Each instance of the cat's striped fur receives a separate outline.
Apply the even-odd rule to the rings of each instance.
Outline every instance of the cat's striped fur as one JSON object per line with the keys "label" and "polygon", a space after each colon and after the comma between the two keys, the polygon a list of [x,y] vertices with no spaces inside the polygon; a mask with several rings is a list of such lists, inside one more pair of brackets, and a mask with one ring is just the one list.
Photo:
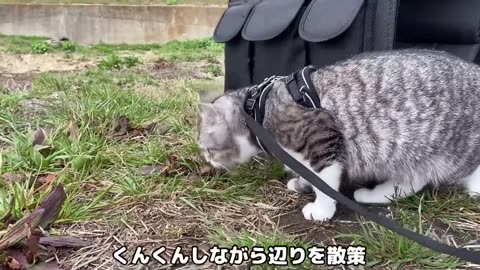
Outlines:
{"label": "cat's striped fur", "polygon": [[[355,198],[362,202],[383,203],[394,197],[411,195],[429,183],[436,184],[451,181],[465,184],[471,194],[480,193],[480,174],[477,170],[480,164],[480,67],[442,52],[422,50],[399,51],[364,54],[314,72],[312,78],[320,97],[323,110],[303,108],[293,101],[282,82],[276,82],[267,101],[264,125],[285,149],[321,176],[332,187],[338,189],[340,182],[340,171],[345,170],[351,180],[373,178],[386,181],[372,190],[364,189],[356,191]],[[203,150],[210,149],[206,157],[217,165],[228,167],[247,160],[246,156],[257,154],[253,143],[248,136],[249,132],[240,113],[247,89],[240,89],[219,98],[213,104],[201,106],[198,142]],[[335,203],[318,191],[315,203],[307,205],[303,211],[306,218],[324,220],[330,219],[335,211]],[[305,180],[296,178],[288,183],[289,188],[300,191],[309,186]],[[247,143],[250,150],[241,154]]]}

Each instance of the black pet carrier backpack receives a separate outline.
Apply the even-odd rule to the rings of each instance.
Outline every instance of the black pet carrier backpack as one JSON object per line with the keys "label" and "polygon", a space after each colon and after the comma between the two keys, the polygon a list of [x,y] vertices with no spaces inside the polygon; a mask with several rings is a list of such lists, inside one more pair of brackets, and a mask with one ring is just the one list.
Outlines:
{"label": "black pet carrier backpack", "polygon": [[[228,6],[214,31],[214,41],[225,44],[225,91],[230,91],[251,85],[247,102],[251,96],[258,96],[258,84],[261,92],[273,76],[287,76],[292,74],[306,66],[312,65],[320,68],[364,52],[393,50],[408,48],[426,48],[446,51],[470,62],[480,63],[480,0],[230,0]],[[272,138],[268,131],[253,119],[246,103],[244,115],[253,136],[259,141],[259,145],[277,158],[324,193],[355,212],[429,248],[475,263],[480,263],[480,252],[453,247],[439,243],[427,237],[405,229],[394,221],[372,212],[329,187],[323,180],[285,152]]]}
{"label": "black pet carrier backpack", "polygon": [[313,65],[319,67],[331,64],[363,52],[389,50],[415,47],[444,50],[467,60],[479,62],[480,1],[476,0],[258,0],[231,0],[228,7],[221,18],[214,33],[215,41],[225,44],[225,87],[227,91],[259,83],[272,75],[287,75],[304,66]]}

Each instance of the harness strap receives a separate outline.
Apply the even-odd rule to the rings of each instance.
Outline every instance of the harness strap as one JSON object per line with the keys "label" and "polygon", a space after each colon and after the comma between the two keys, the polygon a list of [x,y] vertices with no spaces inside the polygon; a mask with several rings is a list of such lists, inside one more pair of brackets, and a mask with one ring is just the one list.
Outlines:
{"label": "harness strap", "polygon": [[[302,106],[309,108],[315,108],[320,109],[321,107],[319,98],[311,79],[311,75],[316,69],[315,67],[310,65],[305,67],[302,69],[291,74],[287,77],[283,76],[272,76],[264,80],[261,84],[251,87],[247,92],[246,100],[244,104],[244,108],[248,115],[252,117],[261,125],[263,124],[265,113],[265,106],[268,95],[273,86],[273,83],[279,80],[285,81],[288,90],[294,101]],[[259,138],[255,134],[251,133],[251,138],[262,150],[268,154],[270,154]]]}
{"label": "harness strap", "polygon": [[[247,98],[244,105],[244,109],[246,113],[252,117],[260,124],[262,124],[265,116],[265,106],[268,95],[273,87],[273,83],[278,80],[284,77],[273,76],[266,79],[261,84],[254,86],[249,89],[247,94]],[[270,154],[261,141],[254,133],[251,133],[252,140],[257,143],[262,150],[268,154]]]}
{"label": "harness strap", "polygon": [[311,79],[311,75],[316,69],[315,67],[310,65],[305,67],[302,69],[289,75],[286,80],[287,89],[295,102],[307,108],[315,108],[320,109],[321,107],[319,98],[314,85]]}

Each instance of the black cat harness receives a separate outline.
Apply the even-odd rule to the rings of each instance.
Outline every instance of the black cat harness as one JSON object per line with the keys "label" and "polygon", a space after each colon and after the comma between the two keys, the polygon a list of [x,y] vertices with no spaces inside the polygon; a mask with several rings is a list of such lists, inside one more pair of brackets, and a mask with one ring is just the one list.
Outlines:
{"label": "black cat harness", "polygon": [[299,104],[305,107],[321,109],[320,105],[320,101],[310,77],[311,73],[315,70],[313,67],[305,67],[305,68],[290,75],[285,77],[275,76],[268,78],[258,86],[254,86],[249,89],[242,113],[251,132],[251,136],[266,153],[276,157],[301,177],[308,181],[313,186],[334,200],[367,219],[377,223],[403,236],[433,250],[460,258],[466,261],[478,264],[480,263],[480,252],[463,248],[459,248],[447,245],[434,240],[429,237],[404,228],[403,226],[393,220],[378,214],[348,198],[331,187],[315,173],[290,155],[277,143],[271,133],[262,126],[265,114],[265,106],[267,97],[275,82],[283,79],[287,85],[288,90],[293,99]]}
{"label": "black cat harness", "polygon": [[[307,66],[287,76],[272,76],[264,80],[261,84],[251,87],[248,91],[246,100],[244,106],[245,111],[262,126],[265,115],[265,106],[267,97],[275,82],[280,81],[284,81],[289,92],[294,101],[300,105],[307,108],[320,108],[320,100],[311,79],[311,74],[317,69],[313,66]],[[252,138],[264,152],[269,153],[257,136],[252,133]]]}

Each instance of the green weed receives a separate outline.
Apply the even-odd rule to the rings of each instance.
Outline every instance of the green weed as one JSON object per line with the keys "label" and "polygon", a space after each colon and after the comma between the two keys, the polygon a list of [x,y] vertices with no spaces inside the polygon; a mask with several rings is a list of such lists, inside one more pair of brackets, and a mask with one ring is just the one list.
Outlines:
{"label": "green weed", "polygon": [[[108,69],[115,69],[137,65],[139,64],[138,57],[132,56],[120,57],[121,52],[127,51],[131,53],[136,52],[140,52],[151,51],[170,61],[183,62],[194,62],[202,60],[214,60],[220,56],[223,52],[223,44],[215,43],[212,38],[181,41],[172,41],[165,44],[100,44],[89,46],[82,46],[70,41],[61,42],[56,46],[51,45],[45,37],[4,36],[3,36],[0,36],[0,49],[3,48],[7,51],[14,53],[36,53],[40,54],[48,52],[67,52],[71,53],[76,52],[83,54],[86,58],[98,56],[103,56],[102,66]],[[211,70],[212,74],[220,74],[219,68],[211,66]]]}
{"label": "green weed", "polygon": [[17,54],[24,53],[32,53],[32,47],[34,43],[42,43],[47,41],[47,38],[43,37],[29,36],[10,36],[0,35],[0,48],[4,49],[5,51]]}
{"label": "green weed", "polygon": [[211,74],[216,77],[221,76],[223,75],[223,71],[221,66],[217,64],[210,64],[205,67],[206,72],[210,73]]}
{"label": "green weed", "polygon": [[61,50],[69,52],[73,52],[77,50],[78,45],[75,43],[71,41],[63,41],[65,42],[61,42],[60,45]]}
{"label": "green weed", "polygon": [[138,65],[140,62],[139,58],[134,56],[121,57],[114,53],[113,53],[102,59],[98,66],[99,68],[108,70],[128,68]]}
{"label": "green weed", "polygon": [[52,49],[50,45],[47,41],[37,41],[32,44],[32,52],[38,54],[42,54],[51,51]]}

